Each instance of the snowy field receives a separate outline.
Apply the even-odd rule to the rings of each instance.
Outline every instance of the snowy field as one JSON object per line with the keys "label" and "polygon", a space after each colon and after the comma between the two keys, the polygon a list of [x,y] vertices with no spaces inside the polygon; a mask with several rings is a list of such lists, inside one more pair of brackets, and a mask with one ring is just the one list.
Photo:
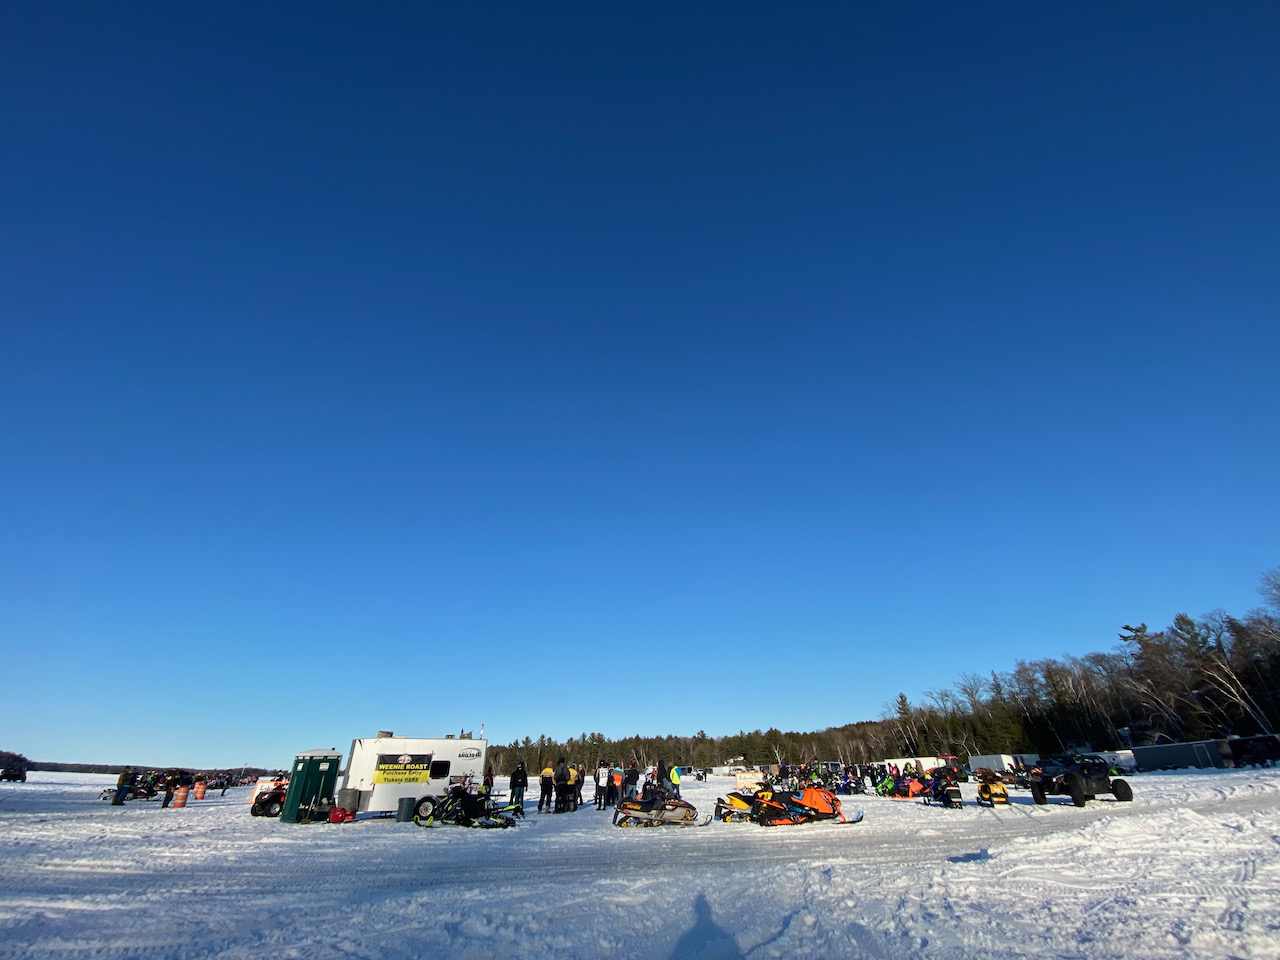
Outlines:
{"label": "snowy field", "polygon": [[[846,808],[867,811],[862,825],[774,828],[714,822],[706,828],[618,829],[590,806],[574,814],[530,816],[528,824],[509,830],[426,829],[386,821],[302,826],[249,817],[247,787],[173,811],[139,800],[116,809],[96,798],[111,776],[34,773],[27,784],[0,784],[0,957],[447,958],[834,958],[1175,957],[1280,958],[1280,770],[1139,775],[1131,778],[1136,801],[1124,805],[1106,797],[1077,810],[1063,797],[1036,808],[1024,792],[1012,791],[1010,808],[952,810],[872,797],[847,798]],[[687,783],[684,794],[706,814],[732,781],[714,777],[709,784]]]}

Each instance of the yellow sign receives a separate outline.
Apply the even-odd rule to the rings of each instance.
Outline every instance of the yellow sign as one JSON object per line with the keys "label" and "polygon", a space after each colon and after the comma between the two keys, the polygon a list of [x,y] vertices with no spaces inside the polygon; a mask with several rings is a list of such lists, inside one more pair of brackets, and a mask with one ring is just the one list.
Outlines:
{"label": "yellow sign", "polygon": [[373,784],[391,784],[428,783],[431,761],[431,755],[388,754],[379,755],[373,778]]}

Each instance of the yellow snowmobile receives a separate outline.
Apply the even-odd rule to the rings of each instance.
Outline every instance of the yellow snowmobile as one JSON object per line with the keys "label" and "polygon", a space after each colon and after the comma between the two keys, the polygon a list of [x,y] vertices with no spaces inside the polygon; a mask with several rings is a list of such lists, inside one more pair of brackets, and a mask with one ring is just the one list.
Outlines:
{"label": "yellow snowmobile", "polygon": [[1007,805],[1009,801],[1007,788],[998,775],[989,769],[983,769],[974,772],[979,781],[977,802],[980,806],[984,804],[993,807],[999,804]]}
{"label": "yellow snowmobile", "polygon": [[716,819],[726,822],[738,822],[750,820],[756,799],[772,799],[772,789],[767,786],[762,786],[755,794],[736,792],[728,793],[726,797],[717,798],[714,815]]}

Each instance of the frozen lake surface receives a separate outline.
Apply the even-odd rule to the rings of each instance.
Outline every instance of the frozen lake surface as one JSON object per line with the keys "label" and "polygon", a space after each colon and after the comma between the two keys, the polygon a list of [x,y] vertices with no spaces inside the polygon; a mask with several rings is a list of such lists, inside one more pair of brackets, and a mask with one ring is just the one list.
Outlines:
{"label": "frozen lake surface", "polygon": [[[874,797],[844,798],[847,811],[866,810],[862,825],[774,828],[714,822],[706,828],[618,829],[589,805],[575,814],[537,816],[513,830],[426,829],[387,821],[299,826],[249,816],[247,787],[170,811],[138,800],[118,809],[96,798],[114,777],[34,772],[27,784],[0,784],[0,957],[507,958],[850,958],[1280,958],[1280,770],[1152,773],[1130,778],[1136,800],[1125,805],[1104,797],[1078,810],[1064,797],[1037,808],[1025,792],[1013,791],[1009,808],[979,809],[965,785],[966,808],[957,811]],[[733,781],[714,777],[708,784],[686,782],[684,795],[707,814]]]}

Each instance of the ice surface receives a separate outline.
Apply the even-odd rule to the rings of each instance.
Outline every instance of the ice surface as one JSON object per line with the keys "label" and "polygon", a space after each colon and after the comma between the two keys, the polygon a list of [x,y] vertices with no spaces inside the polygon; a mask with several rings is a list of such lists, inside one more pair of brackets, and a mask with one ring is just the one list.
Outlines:
{"label": "ice surface", "polygon": [[[1251,960],[1280,957],[1280,770],[1141,775],[1131,778],[1136,801],[1125,805],[1105,797],[1077,810],[1063,797],[1036,808],[1026,793],[1012,790],[1009,808],[978,809],[968,784],[962,811],[871,797],[846,798],[847,807],[867,810],[864,824],[772,828],[715,822],[705,828],[618,829],[589,805],[575,814],[537,816],[515,829],[486,831],[374,821],[339,825],[293,825],[249,816],[246,787],[172,811],[142,800],[114,808],[96,798],[111,776],[33,773],[28,784],[0,784],[0,957],[449,958],[775,958],[1236,957]],[[707,785],[686,780],[684,794],[706,814],[732,781],[715,777]]]}

